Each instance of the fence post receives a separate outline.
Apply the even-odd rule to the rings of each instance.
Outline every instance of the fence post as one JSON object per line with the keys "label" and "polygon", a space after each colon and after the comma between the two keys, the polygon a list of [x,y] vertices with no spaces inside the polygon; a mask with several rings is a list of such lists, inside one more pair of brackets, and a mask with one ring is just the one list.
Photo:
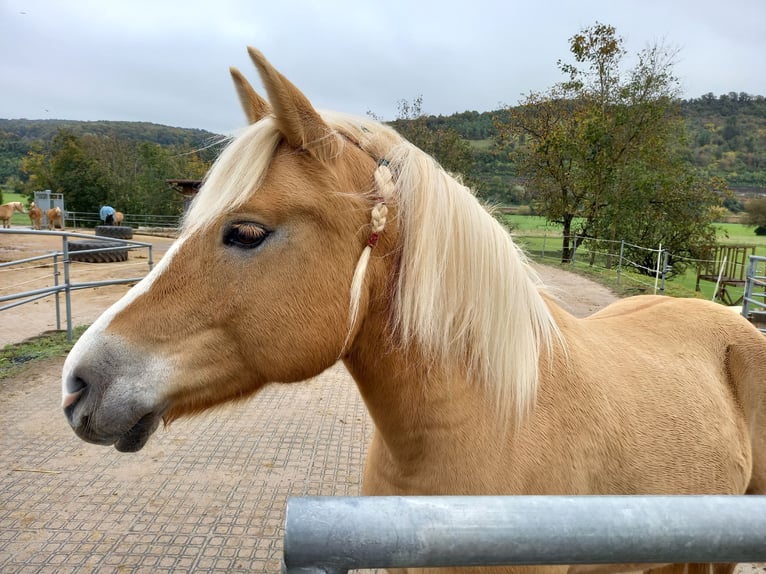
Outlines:
{"label": "fence post", "polygon": [[657,252],[657,263],[655,273],[654,294],[658,293],[657,292],[660,272],[661,257],[662,249],[662,245],[660,242]]}
{"label": "fence post", "polygon": [[[61,330],[60,325],[60,292],[56,289],[55,296],[56,326],[57,331]],[[53,277],[54,287],[58,287],[59,283],[58,258],[58,254],[56,252],[53,256]]]}
{"label": "fence post", "polygon": [[574,267],[576,257],[577,243],[577,238],[576,233],[573,237],[571,252],[570,264]]}
{"label": "fence post", "polygon": [[757,267],[758,261],[751,255],[746,273],[746,279],[742,310],[741,315],[746,318],[749,318],[749,308],[752,295],[754,279],[757,274]]}
{"label": "fence post", "polygon": [[67,235],[62,235],[62,250],[64,261],[65,300],[65,304],[67,325],[67,336],[68,342],[72,343],[73,337],[71,305],[71,293],[70,270],[70,263],[68,249],[68,239]]}
{"label": "fence post", "polygon": [[666,249],[662,253],[662,270],[660,292],[661,296],[665,294],[665,287],[666,277],[668,270],[668,261],[669,253]]}
{"label": "fence post", "polygon": [[624,254],[624,249],[625,241],[621,239],[620,246],[620,250],[618,263],[617,278],[617,284],[620,285],[621,276],[621,272],[622,262]]}

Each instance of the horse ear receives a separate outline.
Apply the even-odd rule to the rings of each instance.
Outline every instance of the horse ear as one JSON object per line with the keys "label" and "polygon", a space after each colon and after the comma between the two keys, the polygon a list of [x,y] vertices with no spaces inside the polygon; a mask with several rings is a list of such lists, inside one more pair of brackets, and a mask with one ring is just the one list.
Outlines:
{"label": "horse ear", "polygon": [[267,115],[271,112],[271,108],[267,101],[258,95],[242,73],[236,67],[230,67],[230,73],[234,82],[240,101],[249,123],[251,124],[255,123]]}
{"label": "horse ear", "polygon": [[305,96],[267,61],[261,52],[248,46],[249,55],[258,69],[267,92],[280,130],[290,145],[307,150],[321,160],[327,160],[338,155],[340,142],[337,135],[324,121]]}

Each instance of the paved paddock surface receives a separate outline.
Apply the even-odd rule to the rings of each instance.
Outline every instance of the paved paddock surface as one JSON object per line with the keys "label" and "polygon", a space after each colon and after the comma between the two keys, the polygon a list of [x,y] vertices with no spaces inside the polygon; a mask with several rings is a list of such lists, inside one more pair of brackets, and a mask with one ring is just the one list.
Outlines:
{"label": "paved paddock surface", "polygon": [[312,382],[268,388],[251,401],[222,408],[211,414],[178,421],[166,430],[159,430],[140,453],[122,454],[113,449],[84,444],[70,430],[59,407],[59,380],[62,360],[55,360],[21,377],[0,382],[0,573],[13,573],[211,573],[280,572],[285,500],[288,495],[358,495],[364,451],[373,429],[355,387],[343,367],[336,366]]}

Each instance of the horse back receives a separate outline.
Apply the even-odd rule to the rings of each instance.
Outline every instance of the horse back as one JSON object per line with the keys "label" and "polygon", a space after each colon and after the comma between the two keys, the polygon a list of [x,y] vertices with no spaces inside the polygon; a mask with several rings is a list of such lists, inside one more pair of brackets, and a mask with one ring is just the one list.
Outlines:
{"label": "horse back", "polygon": [[539,406],[537,434],[557,436],[554,449],[570,463],[569,475],[586,491],[600,493],[651,494],[738,493],[761,488],[761,480],[766,481],[766,450],[762,447],[766,433],[766,385],[759,379],[766,370],[766,340],[748,321],[728,308],[700,300],[645,296],[624,299],[585,319],[558,316],[567,349],[555,354],[547,366],[543,358]]}

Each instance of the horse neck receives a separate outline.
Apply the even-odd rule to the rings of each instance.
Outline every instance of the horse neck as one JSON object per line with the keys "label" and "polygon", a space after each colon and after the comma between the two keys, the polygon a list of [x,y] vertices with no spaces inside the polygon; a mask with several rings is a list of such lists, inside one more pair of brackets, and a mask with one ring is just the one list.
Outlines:
{"label": "horse neck", "polygon": [[457,368],[453,371],[431,365],[425,352],[414,344],[401,349],[389,342],[388,319],[383,314],[366,318],[364,324],[344,361],[347,368],[355,380],[375,425],[378,436],[384,443],[389,457],[399,466],[411,469],[414,463],[423,464],[430,458],[443,461],[461,448],[469,449],[473,447],[472,437],[479,433],[489,436],[498,436],[503,434],[493,416],[495,411],[478,381],[468,380],[463,369]]}

